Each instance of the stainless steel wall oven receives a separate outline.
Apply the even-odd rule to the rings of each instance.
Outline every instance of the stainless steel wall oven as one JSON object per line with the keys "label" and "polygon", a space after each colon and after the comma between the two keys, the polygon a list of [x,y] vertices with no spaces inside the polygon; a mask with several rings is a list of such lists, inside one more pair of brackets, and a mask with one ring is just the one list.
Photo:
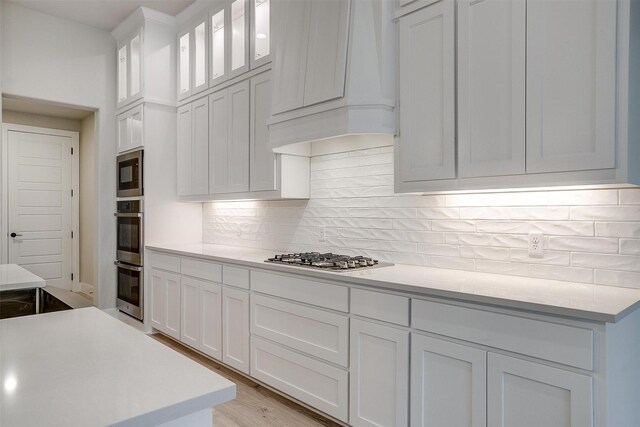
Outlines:
{"label": "stainless steel wall oven", "polygon": [[115,264],[117,268],[117,296],[116,307],[122,311],[142,320],[143,316],[143,284],[144,280],[143,261],[144,246],[143,219],[143,200],[137,199],[133,200],[117,201],[116,223],[117,233],[117,250]]}

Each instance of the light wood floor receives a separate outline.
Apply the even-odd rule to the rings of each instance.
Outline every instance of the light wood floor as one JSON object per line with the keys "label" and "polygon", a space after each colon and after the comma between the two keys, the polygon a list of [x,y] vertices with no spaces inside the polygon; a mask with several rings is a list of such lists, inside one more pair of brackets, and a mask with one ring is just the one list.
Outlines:
{"label": "light wood floor", "polygon": [[340,425],[325,418],[275,393],[243,376],[236,373],[199,354],[161,334],[154,334],[150,336],[237,384],[237,396],[235,400],[226,403],[215,407],[213,427],[281,427],[285,426],[314,427],[322,426],[335,427]]}

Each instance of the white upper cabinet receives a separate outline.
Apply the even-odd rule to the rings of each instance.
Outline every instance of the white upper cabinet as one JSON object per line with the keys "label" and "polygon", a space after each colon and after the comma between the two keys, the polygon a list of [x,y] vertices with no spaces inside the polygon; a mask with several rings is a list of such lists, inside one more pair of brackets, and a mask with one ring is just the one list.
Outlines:
{"label": "white upper cabinet", "polygon": [[164,104],[175,104],[175,67],[172,57],[172,53],[175,49],[175,17],[141,6],[111,32],[117,42],[117,107],[119,111],[129,108],[132,103],[141,99]]}
{"label": "white upper cabinet", "polygon": [[395,134],[395,28],[392,19],[394,3],[389,1],[365,0],[305,1],[282,0],[272,2],[274,28],[273,97],[269,130],[272,147],[353,134]]}
{"label": "white upper cabinet", "polygon": [[144,145],[143,110],[143,105],[138,105],[117,116],[118,129],[117,140],[118,153],[120,153],[142,147]]}
{"label": "white upper cabinet", "polygon": [[249,39],[248,35],[249,25],[249,0],[232,0],[230,8],[230,62],[229,77],[233,77],[241,74],[249,70],[249,63],[248,59],[249,47]]}
{"label": "white upper cabinet", "polygon": [[526,2],[522,0],[505,1],[497,0],[459,0],[457,8],[457,55],[458,91],[457,96],[459,177],[476,177],[525,173],[525,48]]}
{"label": "white upper cabinet", "polygon": [[527,5],[527,173],[614,168],[615,164],[616,130],[616,42],[617,2],[610,0],[560,1],[528,0]]}
{"label": "white upper cabinet", "polygon": [[209,191],[209,114],[207,97],[178,108],[177,138],[177,162],[178,196],[206,195]]}
{"label": "white upper cabinet", "polygon": [[[630,33],[640,24],[640,15],[632,13],[630,2],[611,0],[513,0],[457,0],[454,20],[454,0],[417,0],[398,5],[400,94],[398,102],[400,132],[396,147],[396,192],[412,192],[549,187],[555,186],[640,184],[640,171],[637,167],[640,138],[632,123],[640,111],[631,100],[638,96],[630,81],[638,78],[633,55],[640,47]],[[458,35],[453,39],[454,23]],[[453,114],[454,100],[457,116]]]}
{"label": "white upper cabinet", "polygon": [[454,4],[453,0],[445,0],[414,13],[400,20],[400,47],[399,51],[400,65],[400,136],[402,143],[396,148],[397,164],[396,179],[402,183],[417,181],[454,178],[456,174],[455,165],[455,111]]}
{"label": "white upper cabinet", "polygon": [[189,96],[197,94],[208,87],[208,71],[207,48],[208,44],[207,29],[207,18],[197,19],[192,25],[178,34],[178,99],[183,99]]}

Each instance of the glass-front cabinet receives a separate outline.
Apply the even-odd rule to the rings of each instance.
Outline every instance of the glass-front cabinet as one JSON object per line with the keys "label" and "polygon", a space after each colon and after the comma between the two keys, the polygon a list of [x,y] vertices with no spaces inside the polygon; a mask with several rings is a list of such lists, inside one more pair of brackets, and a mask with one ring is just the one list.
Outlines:
{"label": "glass-front cabinet", "polygon": [[123,43],[118,45],[118,108],[126,105],[138,99],[142,96],[142,32],[139,28],[129,37],[124,40]]}
{"label": "glass-front cabinet", "polygon": [[208,65],[207,60],[207,20],[203,18],[197,21],[187,29],[179,34],[178,41],[178,95],[179,99],[183,99],[189,96],[200,92],[208,87],[207,74]]}
{"label": "glass-front cabinet", "polygon": [[252,69],[265,63],[270,60],[271,44],[271,36],[270,31],[271,27],[270,12],[270,0],[252,0],[253,7],[252,20],[251,42],[250,63]]}
{"label": "glass-front cabinet", "polygon": [[209,10],[208,16],[181,28],[178,34],[178,97],[180,101],[203,90],[217,85],[269,62],[271,50],[271,27],[270,0],[227,0],[222,2],[218,2],[214,8]]}

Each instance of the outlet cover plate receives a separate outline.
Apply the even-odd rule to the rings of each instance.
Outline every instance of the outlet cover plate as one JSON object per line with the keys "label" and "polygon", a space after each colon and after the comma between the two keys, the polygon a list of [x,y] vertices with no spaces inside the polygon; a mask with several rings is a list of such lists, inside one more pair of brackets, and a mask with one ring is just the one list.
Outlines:
{"label": "outlet cover plate", "polygon": [[543,245],[543,241],[544,237],[542,233],[529,233],[528,238],[528,253],[529,257],[538,258],[543,258],[544,254]]}

